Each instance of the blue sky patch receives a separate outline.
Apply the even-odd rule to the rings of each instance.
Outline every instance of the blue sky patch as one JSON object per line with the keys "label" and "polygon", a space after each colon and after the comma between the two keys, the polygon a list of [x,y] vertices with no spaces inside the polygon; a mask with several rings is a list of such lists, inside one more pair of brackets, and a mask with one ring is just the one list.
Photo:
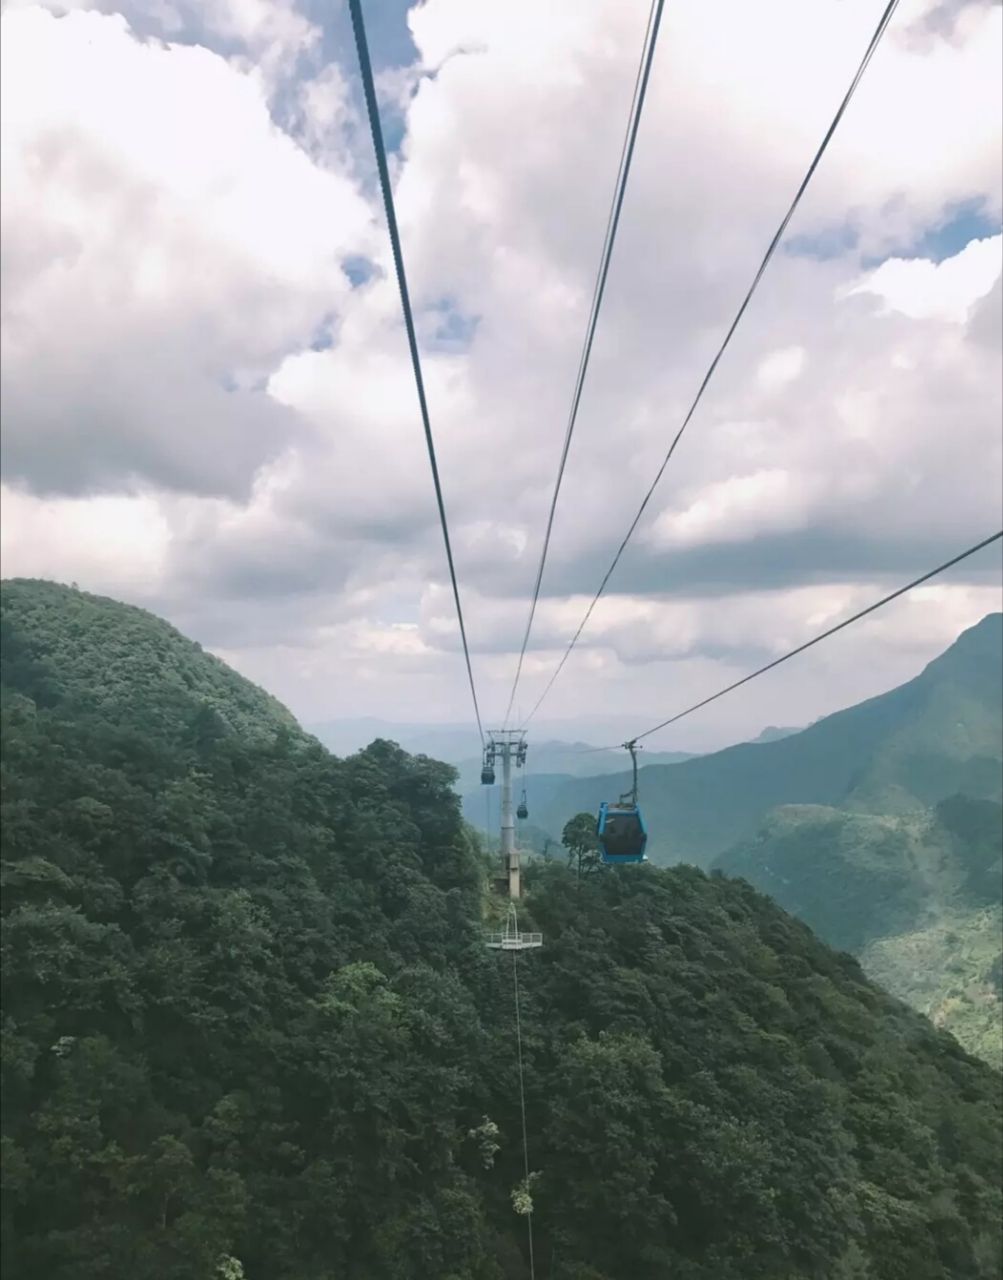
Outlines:
{"label": "blue sky patch", "polygon": [[217,380],[220,387],[228,394],[261,393],[267,391],[269,377],[267,373],[259,373],[249,370],[234,369],[223,372]]}
{"label": "blue sky patch", "polygon": [[357,288],[369,282],[376,274],[377,268],[371,260],[361,255],[353,255],[344,259],[341,265],[353,288]]}
{"label": "blue sky patch", "polygon": [[951,207],[945,221],[938,227],[928,230],[918,242],[900,255],[904,257],[921,257],[940,262],[957,254],[973,240],[986,238],[999,234],[1003,228],[998,218],[986,215],[984,200],[973,200]]}
{"label": "blue sky patch", "polygon": [[[362,5],[368,46],[375,75],[388,68],[410,65],[418,55],[405,17],[415,0],[378,0]],[[339,61],[348,70],[356,66],[354,38],[347,3],[331,4],[329,0],[305,0],[300,11],[322,31],[322,57],[324,62]]]}
{"label": "blue sky patch", "polygon": [[795,235],[784,241],[781,247],[783,252],[793,257],[805,257],[820,261],[826,261],[843,256],[856,248],[859,240],[859,232],[847,222],[839,226],[830,228],[814,235]]}
{"label": "blue sky patch", "polygon": [[470,347],[481,318],[464,313],[451,298],[444,298],[430,309],[434,316],[435,326],[431,339],[433,348],[454,351],[461,351]]}
{"label": "blue sky patch", "polygon": [[[411,65],[419,58],[405,17],[415,0],[380,0],[363,5],[367,41],[374,74],[378,81],[381,72]],[[347,4],[331,5],[329,0],[307,0],[303,7],[304,13],[322,32],[319,60],[323,63],[336,62],[344,72],[355,107],[364,119],[365,115],[353,30]],[[398,152],[405,134],[405,122],[400,112],[382,100],[380,104],[381,124],[387,153]]]}
{"label": "blue sky patch", "polygon": [[317,352],[329,350],[334,346],[334,326],[337,318],[335,312],[326,315],[316,329],[310,343],[310,350]]}
{"label": "blue sky patch", "polygon": [[[889,258],[924,258],[938,263],[959,253],[973,240],[997,235],[1003,230],[999,218],[987,214],[984,200],[978,199],[950,206],[939,224],[926,229],[920,237],[912,241],[894,246],[889,252],[862,257],[861,267],[873,269]],[[798,235],[790,237],[781,247],[783,252],[793,257],[806,257],[821,261],[831,260],[853,252],[859,244],[859,232],[847,222],[814,235]]]}

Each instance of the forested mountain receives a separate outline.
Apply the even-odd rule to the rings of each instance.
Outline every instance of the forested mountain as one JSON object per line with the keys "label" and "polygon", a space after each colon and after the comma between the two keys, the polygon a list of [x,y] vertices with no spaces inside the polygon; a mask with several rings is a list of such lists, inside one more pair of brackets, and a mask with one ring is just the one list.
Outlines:
{"label": "forested mountain", "polygon": [[929,809],[898,816],[857,814],[819,806],[792,806],[775,810],[755,837],[720,856],[713,865],[731,875],[742,876],[808,923],[825,941],[859,955],[866,970],[892,990],[953,1031],[969,1049],[1003,1067],[1003,985],[1000,972],[1003,947],[1003,806],[993,801],[975,799],[958,794]]}
{"label": "forested mountain", "polygon": [[948,1280],[999,1276],[1001,1108],[997,1078],[950,1037],[870,983],[850,956],[831,950],[751,886],[690,868],[632,868],[574,879],[562,865],[534,867],[523,915],[545,934],[545,948],[518,961],[530,1177],[524,1185],[512,959],[484,948],[487,866],[460,814],[450,768],[381,740],[345,761],[333,757],[262,694],[146,613],[49,584],[3,585],[3,1268],[7,1280],[519,1280],[528,1275],[525,1206],[531,1197],[538,1274],[561,1280]]}
{"label": "forested mountain", "polygon": [[[889,692],[822,719],[805,729],[778,740],[740,745],[682,763],[641,768],[641,792],[651,832],[649,855],[658,862],[685,861],[704,866],[737,842],[752,836],[765,816],[779,805],[814,804],[867,812],[894,814],[931,806],[959,791],[975,798],[1002,800],[1003,719],[1003,614],[993,614],[968,631],[912,681]],[[557,836],[568,814],[597,809],[599,803],[629,788],[628,772],[561,783],[555,790],[534,787],[534,823]]]}
{"label": "forested mountain", "polygon": [[65,712],[147,727],[151,734],[176,731],[178,721],[198,706],[204,731],[236,732],[245,737],[271,739],[278,728],[299,731],[295,719],[278,701],[243,678],[166,623],[140,608],[111,607],[108,600],[42,580],[13,580],[3,582],[2,646],[9,691],[18,691],[43,709],[58,699]]}
{"label": "forested mountain", "polygon": [[[641,770],[642,800],[652,834],[648,847],[654,859],[688,861],[743,876],[809,923],[825,941],[855,953],[872,976],[955,1032],[969,1048],[996,1064],[1003,1062],[1003,1013],[1000,972],[1003,877],[999,804],[1003,782],[1003,615],[988,615],[908,684],[779,739],[768,730],[762,740],[666,768],[648,767]],[[541,833],[553,833],[568,805],[587,810],[627,787],[627,774],[568,784],[545,779],[535,787],[532,820]]]}

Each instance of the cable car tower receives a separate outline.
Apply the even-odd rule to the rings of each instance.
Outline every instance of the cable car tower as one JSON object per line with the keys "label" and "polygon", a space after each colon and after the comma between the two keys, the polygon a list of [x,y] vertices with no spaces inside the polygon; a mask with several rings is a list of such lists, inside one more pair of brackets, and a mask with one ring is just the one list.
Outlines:
{"label": "cable car tower", "polygon": [[[507,888],[509,898],[516,901],[521,895],[520,855],[516,845],[513,797],[513,766],[520,769],[525,764],[527,748],[524,730],[488,730],[488,741],[485,747],[481,777],[482,785],[493,785],[495,781],[495,762],[500,761],[502,770],[500,843],[502,866],[501,885]],[[524,800],[520,804],[520,812],[528,814]]]}

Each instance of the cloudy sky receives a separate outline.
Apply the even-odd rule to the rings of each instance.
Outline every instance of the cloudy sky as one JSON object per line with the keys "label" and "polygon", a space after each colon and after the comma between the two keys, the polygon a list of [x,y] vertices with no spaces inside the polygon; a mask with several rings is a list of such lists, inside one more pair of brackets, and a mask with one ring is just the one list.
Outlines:
{"label": "cloudy sky", "polygon": [[[469,699],[344,0],[9,1],[2,14],[3,574],[74,582],[155,610],[285,700],[305,722],[360,716],[463,722]],[[605,598],[539,716],[542,723],[589,715],[645,728],[1001,527],[1001,13],[998,3],[904,0]],[[503,713],[523,630],[648,10],[647,0],[371,1],[366,5],[457,568],[486,722]],[[622,537],[878,22],[881,0],[668,0],[613,263],[518,704],[534,703]],[[701,749],[757,732],[764,724],[800,724],[908,678],[966,627],[1000,606],[1000,555],[990,552],[650,743]]]}

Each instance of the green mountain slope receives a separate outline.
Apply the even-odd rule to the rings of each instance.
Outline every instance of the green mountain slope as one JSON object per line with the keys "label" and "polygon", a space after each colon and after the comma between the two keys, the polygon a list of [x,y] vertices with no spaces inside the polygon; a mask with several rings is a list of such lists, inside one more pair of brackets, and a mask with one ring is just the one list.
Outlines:
{"label": "green mountain slope", "polygon": [[861,952],[862,967],[882,986],[931,1018],[934,1024],[950,1031],[969,1051],[991,1063],[998,1070],[1003,1068],[1003,908],[997,906],[968,910],[948,910],[929,926],[871,941]]}
{"label": "green mountain slope", "polygon": [[[487,951],[480,928],[487,868],[460,817],[452,769],[380,741],[345,761],[278,722],[266,732],[269,704],[251,687],[201,654],[179,687],[172,660],[109,663],[100,636],[135,623],[134,610],[90,599],[85,623],[76,593],[19,582],[6,617],[3,681],[3,1271],[10,1280],[222,1280],[523,1280],[527,1265],[513,960]],[[1001,1105],[995,1075],[748,885],[685,867],[598,874],[578,883],[560,866],[534,866],[522,915],[545,931],[545,948],[517,962],[536,1261],[556,1280],[938,1280],[999,1275]],[[142,643],[171,653],[177,634],[143,614]],[[258,706],[256,734],[225,731]]]}
{"label": "green mountain slope", "polygon": [[782,807],[770,815],[755,838],[738,845],[715,860],[715,868],[748,880],[808,923],[827,942],[858,955],[870,975],[956,1033],[969,1049],[1003,1066],[1003,1014],[998,987],[998,972],[1003,940],[998,923],[1003,893],[1003,805],[958,795],[941,802],[934,810],[918,810],[908,815],[863,815],[818,806]]}
{"label": "green mountain slope", "polygon": [[818,806],[789,806],[773,812],[753,840],[742,843],[715,860],[715,868],[750,880],[808,923],[834,946],[857,952],[870,941],[921,923],[924,912],[938,914],[948,908],[963,910],[997,905],[1003,884],[1003,806],[958,795],[942,802],[934,811],[919,810],[904,816],[856,814]]}
{"label": "green mountain slope", "polygon": [[[913,680],[896,689],[831,716],[780,740],[741,745],[678,764],[641,768],[641,793],[650,832],[649,855],[658,862],[688,861],[701,866],[754,832],[767,813],[780,805],[813,804],[878,813],[904,813],[929,806],[957,792],[999,801],[1003,790],[1000,765],[1003,753],[1003,615],[994,613],[969,630]],[[558,836],[569,816],[584,810],[595,811],[600,801],[617,795],[629,787],[628,773],[564,782],[552,790],[534,789],[534,823]]]}
{"label": "green mountain slope", "polygon": [[148,727],[152,733],[175,733],[194,705],[203,710],[206,728],[213,722],[215,730],[256,737],[273,735],[278,727],[299,733],[295,719],[281,704],[155,616],[143,610],[49,582],[36,580],[4,580],[3,588],[2,643],[10,684],[43,708],[58,702],[83,718],[91,714]]}
{"label": "green mountain slope", "polygon": [[924,872],[938,863],[945,849],[944,833],[922,812],[913,817],[854,814],[824,806],[786,806],[771,813],[753,840],[738,845],[716,859],[713,866],[729,875],[742,876],[774,898],[841,949],[857,952],[869,941],[914,924],[928,893]]}

